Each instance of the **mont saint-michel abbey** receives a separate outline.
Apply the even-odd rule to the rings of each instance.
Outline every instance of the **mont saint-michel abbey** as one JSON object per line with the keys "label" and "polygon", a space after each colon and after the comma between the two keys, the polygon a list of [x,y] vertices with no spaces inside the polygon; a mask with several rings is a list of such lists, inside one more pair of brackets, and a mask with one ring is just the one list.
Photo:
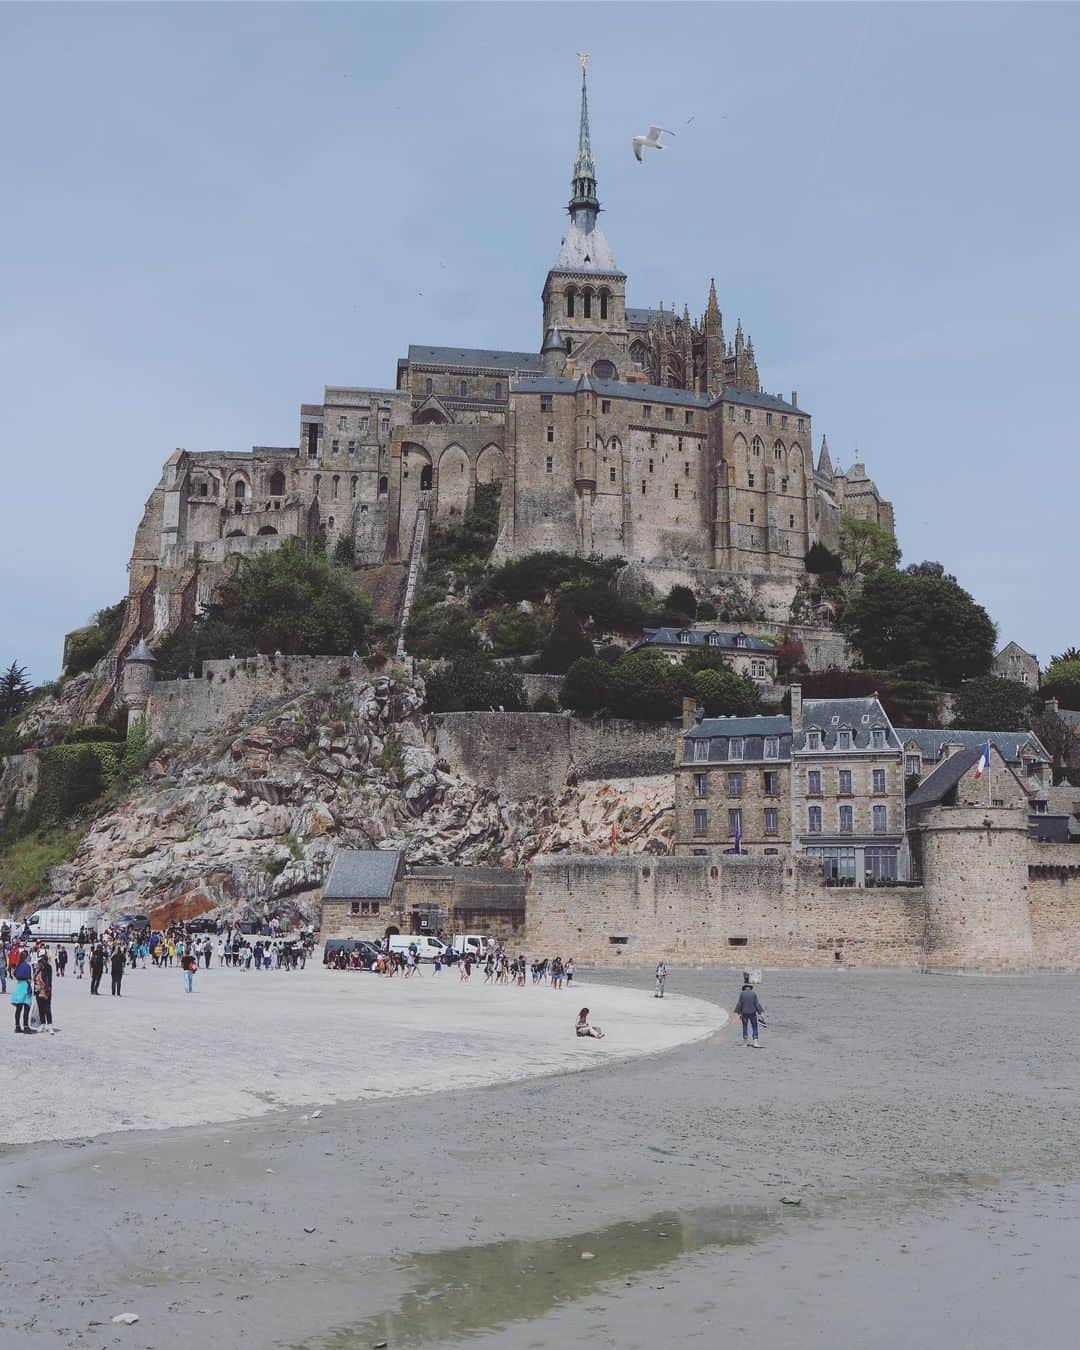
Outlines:
{"label": "mont saint-michel abbey", "polygon": [[627,305],[627,281],[602,230],[583,62],[579,131],[565,234],[543,284],[535,352],[414,345],[397,362],[395,387],[327,387],[321,403],[300,405],[298,447],[255,447],[244,453],[174,451],[146,507],[135,541],[126,642],[169,629],[207,602],[231,558],[278,545],[283,538],[351,537],[359,565],[407,562],[428,528],[460,517],[482,483],[502,485],[495,562],[543,549],[626,558],[660,587],[684,579],[702,593],[725,576],[756,584],[765,608],[781,619],[815,540],[836,548],[842,513],[893,527],[893,514],[857,460],[848,472],[835,471],[823,436],[815,464],[811,416],[794,391],[786,398],[763,391],[755,346],[740,322],[726,332],[715,284],[709,284],[703,315]]}

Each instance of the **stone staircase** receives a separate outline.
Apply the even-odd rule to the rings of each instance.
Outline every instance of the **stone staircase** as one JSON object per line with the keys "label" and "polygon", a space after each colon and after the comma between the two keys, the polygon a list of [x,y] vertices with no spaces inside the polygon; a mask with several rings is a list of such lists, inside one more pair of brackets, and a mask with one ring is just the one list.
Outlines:
{"label": "stone staircase", "polygon": [[407,580],[401,615],[399,635],[396,654],[400,660],[405,654],[405,633],[421,572],[426,541],[431,495],[430,491],[420,492],[410,558]]}

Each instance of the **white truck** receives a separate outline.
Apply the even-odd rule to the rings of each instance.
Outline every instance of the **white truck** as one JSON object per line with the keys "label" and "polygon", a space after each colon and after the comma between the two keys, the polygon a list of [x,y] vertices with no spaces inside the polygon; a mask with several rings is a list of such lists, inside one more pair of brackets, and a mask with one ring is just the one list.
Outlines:
{"label": "white truck", "polygon": [[92,909],[74,909],[52,908],[37,911],[31,914],[25,922],[31,938],[47,942],[75,942],[83,928],[95,937],[102,927],[102,917],[100,911]]}
{"label": "white truck", "polygon": [[425,935],[399,935],[390,935],[387,941],[387,950],[407,955],[411,947],[415,947],[418,960],[423,961],[434,961],[436,954],[442,955],[445,951],[445,945],[440,939]]}
{"label": "white truck", "polygon": [[494,946],[493,940],[483,935],[454,933],[451,938],[449,945],[452,950],[462,956],[469,954],[475,959],[483,959],[487,954],[489,948]]}

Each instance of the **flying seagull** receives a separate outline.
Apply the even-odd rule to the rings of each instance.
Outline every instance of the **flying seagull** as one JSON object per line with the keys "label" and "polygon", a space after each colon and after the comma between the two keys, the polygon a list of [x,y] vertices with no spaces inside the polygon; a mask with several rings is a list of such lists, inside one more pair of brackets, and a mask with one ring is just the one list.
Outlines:
{"label": "flying seagull", "polygon": [[660,141],[661,134],[675,135],[675,133],[656,126],[650,126],[647,136],[635,136],[632,140],[632,146],[636,159],[641,163],[643,159],[642,151],[646,148],[661,149],[667,148]]}

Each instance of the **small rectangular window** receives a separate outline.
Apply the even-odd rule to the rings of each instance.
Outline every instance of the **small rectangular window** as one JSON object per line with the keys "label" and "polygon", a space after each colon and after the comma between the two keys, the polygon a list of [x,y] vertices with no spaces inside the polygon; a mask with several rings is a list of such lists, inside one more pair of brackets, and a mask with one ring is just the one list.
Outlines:
{"label": "small rectangular window", "polygon": [[611,400],[603,399],[601,402],[601,412],[608,415],[611,411]]}
{"label": "small rectangular window", "polygon": [[764,809],[764,834],[767,836],[774,836],[779,834],[779,813],[778,808],[772,807]]}
{"label": "small rectangular window", "polygon": [[885,794],[886,790],[886,769],[874,769],[872,775],[872,789],[875,794]]}
{"label": "small rectangular window", "polygon": [[694,747],[694,760],[697,762],[705,762],[709,760],[710,743],[709,738],[699,737],[694,739],[693,743]]}
{"label": "small rectangular window", "polygon": [[338,417],[338,429],[342,431],[347,430],[347,417],[343,415]]}
{"label": "small rectangular window", "polygon": [[874,749],[885,749],[885,729],[880,727],[876,727],[872,729],[872,744]]}
{"label": "small rectangular window", "polygon": [[554,443],[555,437],[555,429],[553,425],[549,424],[546,430],[547,443]]}
{"label": "small rectangular window", "polygon": [[350,455],[355,455],[356,451],[356,440],[349,440],[347,448]]}
{"label": "small rectangular window", "polygon": [[331,451],[332,455],[339,455],[340,444],[338,439],[332,440]]}
{"label": "small rectangular window", "polygon": [[788,418],[786,415],[782,415],[781,424],[782,428],[787,428],[788,424]]}
{"label": "small rectangular window", "polygon": [[368,433],[370,424],[370,417],[365,416],[360,419],[360,430],[362,434]]}
{"label": "small rectangular window", "polygon": [[917,755],[907,755],[905,758],[905,773],[908,775],[919,775],[921,771],[921,758]]}
{"label": "small rectangular window", "polygon": [[673,421],[674,411],[671,407],[664,409],[664,420],[668,422]]}
{"label": "small rectangular window", "polygon": [[466,380],[461,380],[459,383],[459,396],[464,397],[468,394],[468,385]]}
{"label": "small rectangular window", "polygon": [[553,407],[552,395],[540,395],[540,408],[542,412],[551,412]]}
{"label": "small rectangular window", "polygon": [[700,799],[706,798],[708,794],[708,774],[705,772],[695,772],[693,778],[693,789],[694,797]]}
{"label": "small rectangular window", "polygon": [[821,733],[817,730],[812,730],[808,732],[808,749],[813,750],[821,750]]}
{"label": "small rectangular window", "polygon": [[674,498],[678,499],[679,495],[679,484],[675,483],[673,486],[673,492]]}
{"label": "small rectangular window", "polygon": [[378,915],[380,911],[380,901],[372,901],[371,904],[371,913],[374,915]]}
{"label": "small rectangular window", "polygon": [[754,509],[751,509],[749,513],[749,521],[752,525],[755,523],[756,513]]}
{"label": "small rectangular window", "polygon": [[838,734],[838,749],[844,751],[852,749],[852,736],[850,730],[840,730]]}
{"label": "small rectangular window", "polygon": [[850,805],[841,805],[838,812],[839,830],[840,834],[849,834],[853,832],[853,807]]}
{"label": "small rectangular window", "polygon": [[727,410],[728,414],[728,421],[732,423],[735,419],[735,410],[734,406],[729,405]]}
{"label": "small rectangular window", "polygon": [[728,824],[729,836],[732,838],[741,837],[742,831],[742,813],[741,808],[730,808],[728,812]]}
{"label": "small rectangular window", "polygon": [[496,400],[501,400],[503,396],[503,387],[502,383],[497,381],[494,387],[494,395]]}
{"label": "small rectangular window", "polygon": [[654,461],[651,457],[648,461],[648,471],[651,475],[654,471]]}
{"label": "small rectangular window", "polygon": [[643,405],[642,412],[644,420],[651,420],[652,414],[652,409],[651,405]]}
{"label": "small rectangular window", "polygon": [[766,412],[766,425],[771,427],[773,418],[771,412]]}
{"label": "small rectangular window", "polygon": [[360,912],[360,902],[353,900],[350,905],[350,913],[357,916]]}
{"label": "small rectangular window", "polygon": [[646,481],[642,479],[641,486],[641,494],[646,496]]}
{"label": "small rectangular window", "polygon": [[687,426],[692,426],[693,422],[693,413],[687,410],[684,414],[684,424]]}
{"label": "small rectangular window", "polygon": [[763,785],[764,795],[768,797],[778,797],[780,794],[779,777],[779,773],[773,770],[763,772]]}
{"label": "small rectangular window", "polygon": [[727,792],[730,797],[740,797],[742,794],[742,783],[743,781],[741,772],[729,772],[727,775]]}
{"label": "small rectangular window", "polygon": [[694,810],[693,815],[693,833],[697,836],[701,836],[707,833],[708,825],[708,814],[706,809],[699,808]]}
{"label": "small rectangular window", "polygon": [[822,807],[813,805],[808,808],[808,832],[812,834],[820,834],[822,831]]}
{"label": "small rectangular window", "polygon": [[873,832],[876,834],[882,834],[887,832],[887,807],[882,804],[873,806]]}
{"label": "small rectangular window", "polygon": [[775,759],[779,757],[779,738],[771,736],[764,739],[764,758],[769,759]]}
{"label": "small rectangular window", "polygon": [[748,474],[748,487],[752,489],[755,485],[755,476],[752,472]]}
{"label": "small rectangular window", "polygon": [[822,796],[822,779],[820,770],[809,770],[807,777],[807,794],[810,796]]}
{"label": "small rectangular window", "polygon": [[751,410],[748,408],[744,410],[744,420],[747,424],[751,422],[752,418]]}
{"label": "small rectangular window", "polygon": [[613,466],[609,470],[609,478],[611,484],[615,484],[617,480],[616,475],[616,470]]}
{"label": "small rectangular window", "polygon": [[549,455],[546,458],[546,472],[549,474],[553,472],[553,457]]}
{"label": "small rectangular window", "polygon": [[838,770],[838,791],[839,795],[848,796],[852,795],[852,770]]}

